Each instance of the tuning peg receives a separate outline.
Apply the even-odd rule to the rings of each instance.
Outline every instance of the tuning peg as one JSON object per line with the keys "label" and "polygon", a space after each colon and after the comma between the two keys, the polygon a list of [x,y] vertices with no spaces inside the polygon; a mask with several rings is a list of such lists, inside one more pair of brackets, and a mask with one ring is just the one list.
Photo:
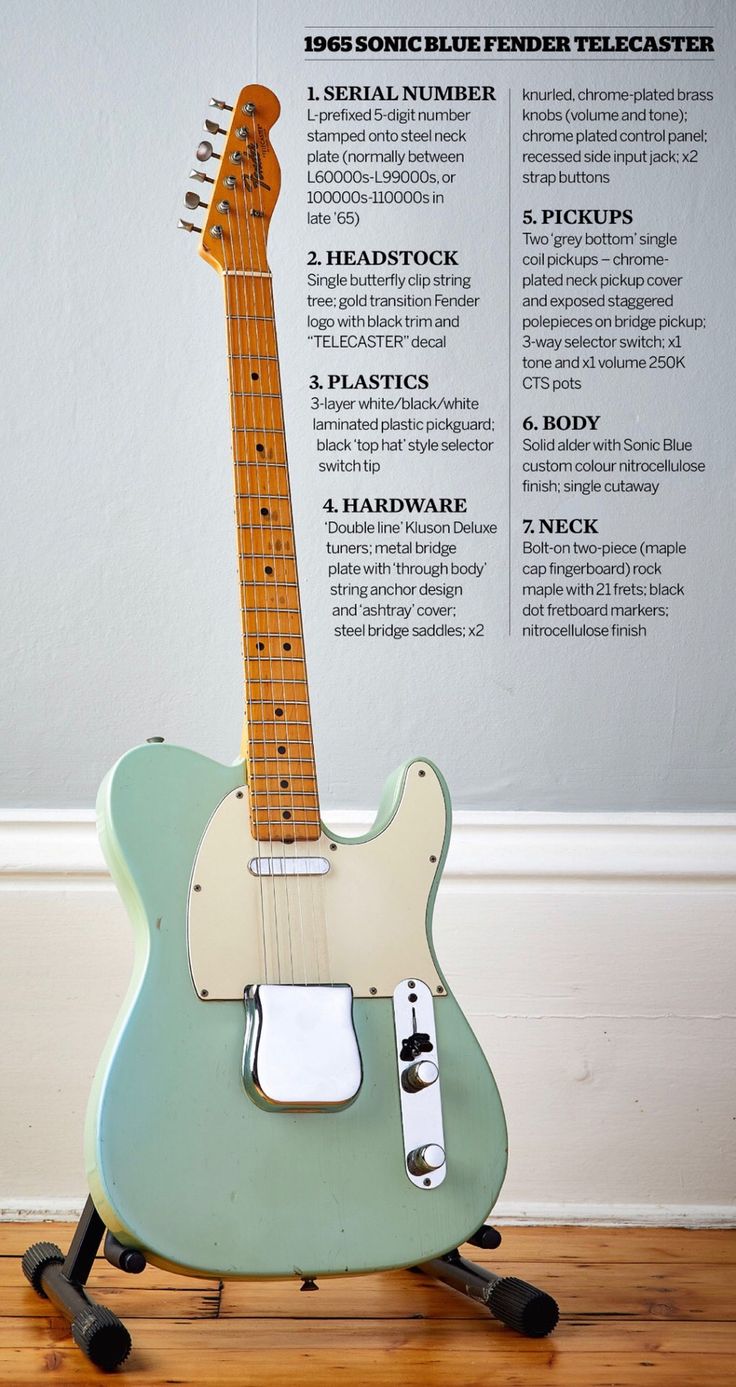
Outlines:
{"label": "tuning peg", "polygon": [[203,202],[195,191],[187,191],[184,199],[186,207],[191,210],[195,210],[201,207],[205,209],[210,205]]}
{"label": "tuning peg", "polygon": [[209,119],[204,122],[203,128],[209,133],[213,135],[217,135],[219,134],[226,135],[227,131],[222,127],[220,127],[216,121],[210,120]]}
{"label": "tuning peg", "polygon": [[180,219],[177,224],[178,229],[182,229],[188,232],[201,232],[202,228],[184,220]]}
{"label": "tuning peg", "polygon": [[201,162],[205,162],[213,157],[219,160],[220,156],[213,150],[212,144],[208,141],[202,141],[198,146],[196,152],[196,158]]}
{"label": "tuning peg", "polygon": [[229,105],[225,102],[214,98],[210,98],[209,105],[212,107],[222,110],[232,111],[233,107]]}
{"label": "tuning peg", "polygon": [[202,183],[208,183],[213,184],[214,180],[203,171],[192,169],[194,170],[190,170],[189,177],[192,179]]}

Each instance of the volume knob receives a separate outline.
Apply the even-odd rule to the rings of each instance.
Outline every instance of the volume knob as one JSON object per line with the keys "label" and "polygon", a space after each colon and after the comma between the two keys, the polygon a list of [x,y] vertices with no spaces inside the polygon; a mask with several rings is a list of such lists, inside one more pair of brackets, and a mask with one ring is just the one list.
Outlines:
{"label": "volume knob", "polygon": [[436,1064],[429,1060],[421,1060],[409,1066],[402,1074],[401,1082],[404,1089],[408,1092],[415,1093],[427,1088],[437,1081],[439,1072]]}
{"label": "volume knob", "polygon": [[412,1150],[407,1157],[407,1165],[411,1174],[419,1176],[428,1174],[440,1168],[445,1162],[445,1153],[442,1147],[436,1144],[428,1144]]}

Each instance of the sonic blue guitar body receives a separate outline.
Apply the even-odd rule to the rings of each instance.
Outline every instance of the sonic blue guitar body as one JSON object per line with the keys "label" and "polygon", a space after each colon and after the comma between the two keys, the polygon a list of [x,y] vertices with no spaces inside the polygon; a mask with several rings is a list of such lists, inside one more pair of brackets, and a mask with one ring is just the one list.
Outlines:
{"label": "sonic blue guitar body", "polygon": [[[357,1098],[341,1111],[266,1111],[250,1099],[243,1084],[244,1005],[236,1001],[203,1001],[194,989],[187,947],[187,912],[193,863],[207,824],[226,797],[243,789],[243,766],[227,767],[175,746],[145,745],[125,755],[102,785],[98,806],[101,837],[108,863],[136,930],[136,961],[130,990],[98,1071],[89,1107],[85,1148],[90,1190],[104,1222],[123,1243],[142,1248],[151,1261],[174,1269],[226,1277],[317,1276],[414,1264],[455,1246],[479,1227],[495,1200],[505,1172],[506,1146],[503,1112],[488,1064],[447,987],[435,1001],[437,1062],[441,1075],[447,1177],[431,1191],[412,1184],[405,1171],[392,999],[385,997],[355,998],[352,1013],[362,1064],[362,1080]],[[324,832],[341,852],[359,859],[381,838],[399,877],[406,872],[406,841],[436,843],[438,824],[428,819],[423,828],[401,821],[407,775],[418,764],[446,801],[443,783],[428,762],[419,762],[398,771],[372,833],[351,845]],[[445,821],[429,894],[415,904],[430,940],[432,901],[450,826]],[[407,922],[397,916],[391,923],[396,932]],[[243,929],[256,929],[256,921],[243,919]]]}

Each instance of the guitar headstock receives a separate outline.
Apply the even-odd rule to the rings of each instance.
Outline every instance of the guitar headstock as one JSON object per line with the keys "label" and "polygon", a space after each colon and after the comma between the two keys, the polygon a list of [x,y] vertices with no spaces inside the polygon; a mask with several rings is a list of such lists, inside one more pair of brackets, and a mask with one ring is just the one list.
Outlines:
{"label": "guitar headstock", "polygon": [[225,144],[221,151],[215,151],[211,138],[201,142],[195,154],[199,162],[212,167],[212,172],[196,169],[189,175],[199,183],[200,190],[186,193],[186,206],[192,211],[203,209],[205,214],[203,227],[180,219],[179,228],[201,233],[199,250],[202,257],[222,273],[229,271],[264,271],[268,269],[266,249],[270,221],[280,190],[280,167],[270,142],[270,131],[280,115],[280,104],[274,93],[263,86],[252,84],[242,89],[233,108],[215,98],[209,103],[217,111],[233,111],[227,131],[213,118],[205,122],[205,129],[213,138],[225,134]]}

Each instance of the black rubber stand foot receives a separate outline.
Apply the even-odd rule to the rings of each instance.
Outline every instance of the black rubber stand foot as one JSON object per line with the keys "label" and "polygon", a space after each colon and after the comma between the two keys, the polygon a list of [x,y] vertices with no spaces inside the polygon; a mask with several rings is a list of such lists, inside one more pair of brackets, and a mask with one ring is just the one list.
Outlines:
{"label": "black rubber stand foot", "polygon": [[50,1243],[40,1242],[28,1247],[22,1256],[22,1269],[23,1273],[39,1297],[46,1299],[46,1294],[42,1285],[42,1276],[47,1267],[55,1264],[60,1265],[64,1263],[65,1257],[58,1246]]}
{"label": "black rubber stand foot", "polygon": [[505,1277],[498,1280],[488,1295],[487,1304],[491,1314],[512,1329],[526,1337],[539,1338],[544,1337],[553,1331],[559,1319],[559,1309],[554,1299],[546,1293],[516,1277]]}
{"label": "black rubber stand foot", "polygon": [[131,1348],[131,1337],[126,1327],[112,1312],[101,1306],[91,1304],[76,1316],[71,1325],[71,1333],[76,1344],[97,1367],[110,1372],[120,1366],[129,1355]]}

